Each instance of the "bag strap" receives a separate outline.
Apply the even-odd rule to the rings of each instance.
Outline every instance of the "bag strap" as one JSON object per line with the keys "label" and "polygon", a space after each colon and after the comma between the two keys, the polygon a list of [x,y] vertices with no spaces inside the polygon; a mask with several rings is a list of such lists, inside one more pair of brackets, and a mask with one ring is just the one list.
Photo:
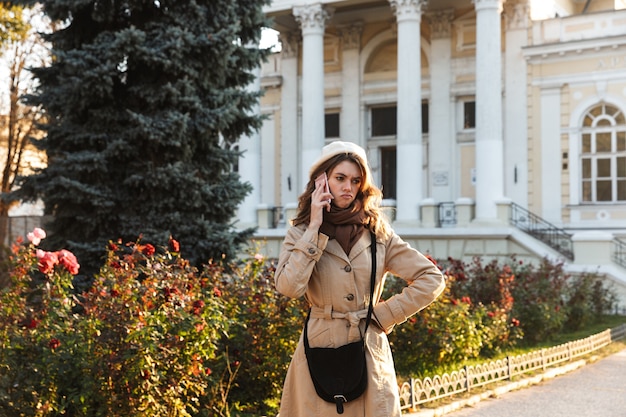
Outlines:
{"label": "bag strap", "polygon": [[[374,305],[373,301],[374,293],[375,281],[377,264],[376,257],[376,237],[374,233],[370,230],[371,242],[371,252],[372,262],[370,282],[370,296],[367,316],[365,329],[361,338],[363,340],[369,326],[373,312]],[[304,329],[304,345],[306,349],[309,349],[308,334],[307,329],[311,311],[310,308],[305,322]]]}
{"label": "bag strap", "polygon": [[372,263],[370,285],[370,299],[364,334],[367,332],[368,327],[370,323],[373,312],[374,302],[373,304],[375,282],[376,270],[376,237],[374,233],[370,230],[371,240],[371,251]]}

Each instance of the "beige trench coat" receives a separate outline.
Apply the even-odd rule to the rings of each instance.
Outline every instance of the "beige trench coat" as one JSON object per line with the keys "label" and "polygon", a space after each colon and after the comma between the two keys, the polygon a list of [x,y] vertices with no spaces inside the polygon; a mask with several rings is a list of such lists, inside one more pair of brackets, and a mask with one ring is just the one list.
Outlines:
{"label": "beige trench coat", "polygon": [[[309,232],[303,225],[289,228],[282,247],[275,275],[276,288],[280,293],[293,298],[304,296],[312,307],[308,330],[311,347],[337,347],[358,340],[364,328],[370,294],[370,273],[371,269],[370,234],[365,232],[347,255],[335,240],[329,240],[325,234]],[[401,415],[398,388],[392,356],[386,333],[435,300],[445,287],[443,275],[426,257],[411,247],[393,232],[386,240],[377,239],[377,269],[374,295],[375,303],[374,314],[376,323],[372,322],[365,337],[368,378],[367,390],[360,398],[345,404],[343,417],[396,417]],[[326,402],[317,396],[310,377],[301,336],[287,373],[281,400],[280,417],[328,417],[337,416],[335,404]],[[379,300],[383,290],[386,273],[391,273],[406,280],[408,285],[402,292],[385,301]]]}

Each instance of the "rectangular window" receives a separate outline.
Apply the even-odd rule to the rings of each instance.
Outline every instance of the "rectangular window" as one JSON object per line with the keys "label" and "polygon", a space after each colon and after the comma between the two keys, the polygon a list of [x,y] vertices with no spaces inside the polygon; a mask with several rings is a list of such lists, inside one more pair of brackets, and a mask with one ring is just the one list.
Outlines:
{"label": "rectangular window", "polygon": [[611,132],[599,132],[596,136],[596,153],[605,152],[611,152],[612,147],[611,144],[611,139],[612,135]]}
{"label": "rectangular window", "polygon": [[625,151],[626,149],[626,132],[621,131],[617,131],[619,132],[616,132],[617,147],[617,151]]}
{"label": "rectangular window", "polygon": [[332,138],[340,138],[340,113],[325,113],[325,138],[329,139]]}
{"label": "rectangular window", "polygon": [[396,176],[397,172],[396,147],[384,147],[380,148],[381,162],[381,183],[383,198],[388,199],[396,199]]}
{"label": "rectangular window", "polygon": [[591,153],[591,134],[587,133],[582,135],[582,153]]}
{"label": "rectangular window", "polygon": [[617,201],[626,201],[626,157],[618,157],[617,160]]}
{"label": "rectangular window", "polygon": [[474,129],[476,126],[476,110],[475,101],[467,101],[463,103],[463,129]]}
{"label": "rectangular window", "polygon": [[[371,116],[371,136],[376,137],[395,136],[397,133],[397,106],[389,106],[387,107],[373,107],[370,112]],[[429,133],[429,106],[427,101],[423,101],[421,107],[422,133]]]}
{"label": "rectangular window", "polygon": [[397,106],[390,106],[388,107],[375,107],[371,109],[371,137],[395,136],[397,131]]}

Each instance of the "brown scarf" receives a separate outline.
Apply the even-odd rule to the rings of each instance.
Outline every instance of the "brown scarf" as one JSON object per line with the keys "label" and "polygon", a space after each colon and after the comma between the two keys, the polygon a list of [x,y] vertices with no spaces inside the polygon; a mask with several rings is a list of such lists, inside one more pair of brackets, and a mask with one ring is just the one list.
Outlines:
{"label": "brown scarf", "polygon": [[356,200],[349,208],[342,209],[332,205],[330,212],[324,211],[324,221],[319,231],[330,237],[328,239],[336,239],[346,254],[349,254],[351,249],[360,237],[364,229],[365,214],[362,209],[362,204],[360,200]]}

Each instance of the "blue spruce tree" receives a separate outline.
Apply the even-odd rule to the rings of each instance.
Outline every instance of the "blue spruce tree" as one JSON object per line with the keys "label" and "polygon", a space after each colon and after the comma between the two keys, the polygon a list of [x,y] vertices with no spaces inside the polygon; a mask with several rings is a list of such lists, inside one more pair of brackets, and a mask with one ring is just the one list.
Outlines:
{"label": "blue spruce tree", "polygon": [[[30,104],[41,105],[46,114],[45,137],[36,144],[49,155],[47,167],[22,180],[21,187],[11,198],[32,201],[41,198],[52,221],[45,226],[50,237],[44,242],[54,249],[63,246],[75,252],[84,268],[98,268],[107,242],[119,238],[130,242],[142,235],[142,241],[164,246],[170,236],[180,241],[182,254],[197,265],[212,259],[231,259],[253,231],[236,229],[233,220],[237,207],[251,190],[249,184],[243,183],[233,168],[239,156],[235,146],[238,138],[260,128],[262,119],[251,111],[261,95],[244,88],[254,79],[251,70],[260,64],[268,52],[257,47],[262,27],[269,25],[261,9],[268,0],[47,0],[44,4],[45,14],[60,25],[46,38],[51,42],[53,60],[50,66],[33,69],[41,87],[27,99]],[[28,5],[34,1],[16,2]]]}

